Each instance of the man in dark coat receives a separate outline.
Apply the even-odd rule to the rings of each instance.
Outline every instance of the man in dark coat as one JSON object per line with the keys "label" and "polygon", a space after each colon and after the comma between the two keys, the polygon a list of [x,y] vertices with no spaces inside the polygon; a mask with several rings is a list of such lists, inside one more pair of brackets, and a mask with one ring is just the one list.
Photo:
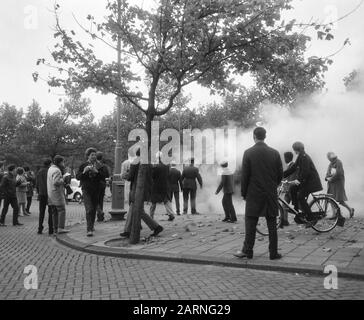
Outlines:
{"label": "man in dark coat", "polygon": [[196,210],[196,194],[197,188],[196,179],[202,189],[203,185],[201,176],[199,172],[199,169],[194,166],[194,157],[190,161],[190,165],[184,168],[182,175],[183,199],[184,201],[183,214],[187,214],[188,208],[188,200],[190,196],[191,208],[191,214],[198,214]]}
{"label": "man in dark coat", "polygon": [[[47,181],[47,176],[48,170],[52,162],[50,159],[44,160],[43,167],[38,172],[36,178],[36,184],[35,186],[38,194],[39,208],[39,219],[38,234],[42,234],[43,230],[43,225],[45,214],[46,208],[48,204]],[[53,228],[52,211],[48,205],[48,231],[49,235],[53,234]]]}
{"label": "man in dark coat", "polygon": [[96,212],[99,201],[100,194],[102,191],[101,186],[102,182],[106,177],[106,173],[101,169],[96,157],[97,150],[93,148],[88,148],[85,153],[87,161],[80,166],[76,177],[81,183],[87,222],[87,237],[93,237],[95,219],[96,217]]}
{"label": "man in dark coat", "polygon": [[[126,221],[124,228],[124,232],[119,235],[124,238],[129,238],[131,233],[132,221],[131,217],[133,205],[135,201],[137,179],[139,171],[140,161],[140,150],[136,150],[136,157],[131,163],[129,169],[123,174],[122,178],[130,182],[129,204],[129,208]],[[163,231],[163,227],[161,226],[147,214],[146,214],[144,210],[144,205],[143,210],[141,214],[141,218],[144,222],[153,232],[151,236],[156,236]],[[146,180],[148,180],[144,189],[144,201],[149,201],[149,174]]]}
{"label": "man in dark coat", "polygon": [[[314,221],[314,217],[308,204],[307,201],[308,196],[312,193],[320,191],[323,189],[319,175],[313,162],[309,155],[305,151],[304,144],[300,142],[293,143],[293,149],[298,156],[294,165],[284,172],[284,177],[287,177],[294,173],[297,169],[297,178],[294,182],[295,186],[291,189],[292,201],[296,206],[297,211],[297,205],[299,205],[303,212],[304,217],[308,221],[312,223]],[[302,218],[298,216],[295,220],[297,222],[301,222]],[[309,222],[308,227],[311,226]]]}
{"label": "man in dark coat", "polygon": [[162,155],[159,151],[157,155],[158,164],[154,165],[151,170],[152,185],[151,186],[151,202],[152,204],[150,208],[150,217],[154,218],[155,211],[157,203],[163,203],[166,209],[167,213],[169,217],[168,221],[172,221],[175,219],[171,201],[171,197],[170,195],[171,191],[169,181],[169,166],[162,163],[161,158]]}
{"label": "man in dark coat", "polygon": [[0,226],[5,226],[5,220],[8,210],[10,204],[13,209],[13,226],[19,226],[23,225],[18,220],[19,208],[16,195],[16,187],[21,184],[21,181],[16,181],[16,165],[8,165],[8,171],[3,177],[0,184],[0,189],[3,189],[4,203],[3,208],[1,213],[0,222]]}
{"label": "man in dark coat", "polygon": [[182,182],[181,177],[182,177],[181,173],[176,167],[176,166],[175,162],[171,162],[171,167],[169,173],[169,180],[171,193],[170,198],[172,202],[174,196],[176,207],[177,215],[180,215],[180,207],[179,194],[181,189],[182,191]]}
{"label": "man in dark coat", "polygon": [[282,179],[283,173],[283,168],[281,159],[279,153],[265,144],[266,132],[264,128],[259,127],[254,130],[254,137],[255,145],[244,153],[242,168],[241,195],[246,202],[245,217],[245,241],[242,251],[234,255],[240,258],[246,258],[251,259],[253,256],[253,249],[255,242],[257,224],[260,217],[265,217],[267,222],[269,233],[269,251],[271,260],[280,259],[281,255],[278,252],[278,242],[276,217],[278,216],[278,198],[277,189]]}

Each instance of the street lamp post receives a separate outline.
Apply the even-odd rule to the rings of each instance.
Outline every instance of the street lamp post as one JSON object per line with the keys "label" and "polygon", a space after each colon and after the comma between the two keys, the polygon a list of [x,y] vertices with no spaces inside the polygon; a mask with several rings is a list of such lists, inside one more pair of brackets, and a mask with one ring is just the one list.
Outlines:
{"label": "street lamp post", "polygon": [[[117,130],[116,141],[115,154],[114,171],[112,185],[112,208],[110,212],[113,220],[123,220],[126,213],[124,209],[124,193],[125,185],[123,180],[121,176],[121,171],[122,149],[120,137],[120,128],[121,106],[122,101],[118,95],[116,102],[116,114]],[[121,73],[120,69],[121,59],[121,38],[119,34],[117,44],[117,60],[119,68],[118,69],[118,76],[120,82],[121,80]],[[118,24],[121,25],[121,0],[118,0]]]}

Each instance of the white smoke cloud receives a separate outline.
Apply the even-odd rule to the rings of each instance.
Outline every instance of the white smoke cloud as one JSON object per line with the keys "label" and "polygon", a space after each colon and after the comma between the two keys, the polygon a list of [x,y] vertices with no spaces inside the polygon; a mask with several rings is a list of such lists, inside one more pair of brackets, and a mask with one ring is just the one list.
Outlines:
{"label": "white smoke cloud", "polygon": [[[347,92],[345,93],[329,93],[312,96],[294,110],[290,110],[274,105],[263,105],[263,124],[267,131],[267,144],[276,149],[282,154],[287,151],[292,151],[292,145],[296,140],[305,143],[306,151],[313,160],[320,175],[325,193],[327,190],[327,186],[324,180],[327,168],[329,163],[326,157],[327,152],[334,151],[343,162],[346,181],[346,192],[349,199],[349,204],[356,209],[356,215],[364,216],[364,135],[363,131],[364,125],[364,93]],[[214,195],[219,179],[216,173],[216,168],[201,168],[206,187],[198,195],[198,202],[202,212],[223,212],[221,204],[221,196]],[[253,145],[252,131],[238,130],[237,146],[236,153],[238,166],[240,164],[245,150]],[[240,188],[236,188],[235,207],[238,213],[243,213],[243,203],[240,196]],[[344,215],[348,214],[344,209]]]}

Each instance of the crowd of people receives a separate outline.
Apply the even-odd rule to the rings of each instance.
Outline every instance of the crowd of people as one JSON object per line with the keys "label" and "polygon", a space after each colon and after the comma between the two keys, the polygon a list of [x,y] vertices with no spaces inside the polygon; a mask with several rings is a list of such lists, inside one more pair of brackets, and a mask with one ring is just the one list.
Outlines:
{"label": "crowd of people", "polygon": [[[245,239],[243,249],[235,256],[252,258],[257,224],[260,217],[265,217],[269,232],[269,250],[271,259],[280,259],[277,234],[278,198],[277,190],[283,179],[289,182],[284,191],[284,199],[288,204],[292,203],[298,214],[294,221],[299,224],[305,223],[308,228],[315,218],[307,202],[309,195],[323,189],[318,172],[311,158],[305,151],[304,143],[295,142],[292,147],[297,156],[294,162],[294,153],[287,151],[283,156],[287,168],[284,172],[280,154],[265,143],[266,129],[259,127],[254,130],[255,145],[244,153],[241,177],[241,195],[246,202],[245,215]],[[155,236],[162,232],[163,228],[154,218],[157,204],[163,204],[170,221],[176,219],[172,204],[174,198],[177,215],[187,214],[189,205],[192,215],[197,215],[196,200],[197,186],[203,187],[202,177],[192,158],[182,171],[178,170],[174,161],[169,165],[162,163],[160,151],[156,155],[157,163],[147,167],[147,181],[145,182],[143,199],[136,203],[137,183],[138,173],[140,169],[140,149],[130,151],[129,159],[122,164],[121,178],[130,182],[129,209],[123,232],[119,235],[124,238],[129,238],[131,233],[133,208],[137,205],[142,209],[141,219],[152,231],[151,235]],[[38,233],[42,234],[46,210],[48,206],[48,231],[50,235],[69,232],[66,228],[66,200],[71,177],[65,170],[64,157],[57,155],[53,160],[47,159],[36,175],[27,167],[21,168],[9,164],[5,172],[4,162],[0,162],[0,207],[3,201],[0,222],[0,226],[5,226],[5,219],[10,205],[13,209],[13,226],[20,226],[19,216],[29,215],[35,188],[39,202],[39,220]],[[93,237],[95,230],[95,221],[104,221],[103,204],[107,180],[110,176],[109,170],[103,159],[102,153],[93,148],[88,148],[85,153],[85,161],[79,168],[76,175],[82,189],[86,218],[86,232],[88,237]],[[342,163],[332,151],[327,156],[329,164],[325,179],[328,184],[328,193],[340,204],[349,210],[351,218],[355,210],[348,205],[345,190],[345,175]],[[237,217],[233,202],[233,195],[235,191],[234,173],[230,171],[228,161],[220,163],[221,169],[221,179],[216,191],[216,196],[223,190],[222,205],[225,215],[223,222],[236,223]],[[282,211],[279,227],[283,228],[289,225],[287,212]],[[144,201],[151,202],[149,214],[144,211]],[[181,214],[180,197],[181,191],[183,195],[183,205]]]}

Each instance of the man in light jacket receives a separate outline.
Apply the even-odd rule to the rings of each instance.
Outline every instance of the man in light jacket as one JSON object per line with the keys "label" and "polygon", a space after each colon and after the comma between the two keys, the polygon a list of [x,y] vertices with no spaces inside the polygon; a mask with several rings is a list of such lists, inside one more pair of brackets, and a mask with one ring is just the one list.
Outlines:
{"label": "man in light jacket", "polygon": [[52,213],[53,226],[53,230],[54,234],[66,233],[68,232],[65,228],[65,218],[66,212],[65,207],[66,205],[64,187],[64,182],[62,172],[61,170],[64,166],[64,158],[58,155],[54,157],[53,164],[48,170],[47,177],[47,186],[48,200],[48,204]]}

